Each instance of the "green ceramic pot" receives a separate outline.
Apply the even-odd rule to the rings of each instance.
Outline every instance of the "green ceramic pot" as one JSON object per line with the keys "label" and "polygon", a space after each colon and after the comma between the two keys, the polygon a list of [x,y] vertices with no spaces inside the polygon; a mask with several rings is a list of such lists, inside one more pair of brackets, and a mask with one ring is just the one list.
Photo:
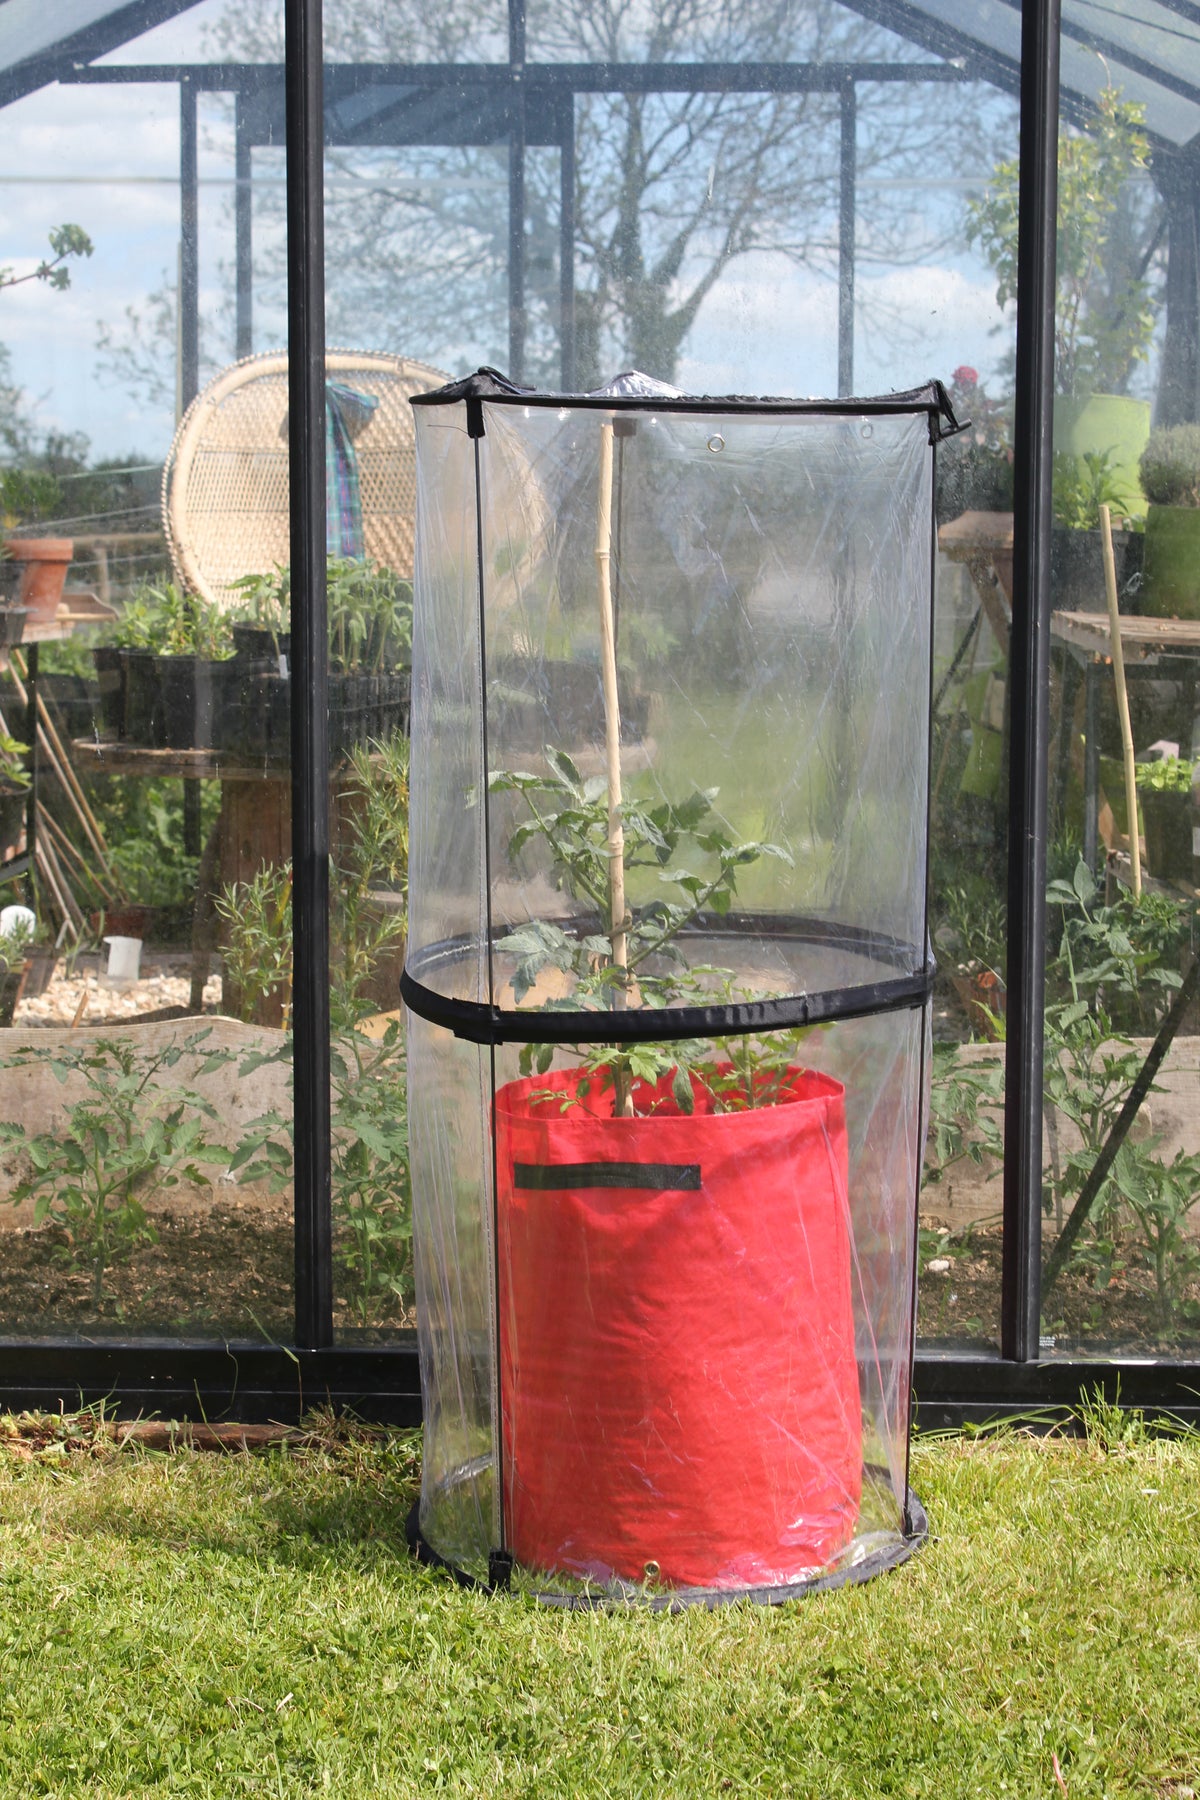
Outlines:
{"label": "green ceramic pot", "polygon": [[1145,537],[1145,568],[1140,600],[1141,613],[1159,617],[1200,618],[1200,508],[1152,505],[1148,512]]}

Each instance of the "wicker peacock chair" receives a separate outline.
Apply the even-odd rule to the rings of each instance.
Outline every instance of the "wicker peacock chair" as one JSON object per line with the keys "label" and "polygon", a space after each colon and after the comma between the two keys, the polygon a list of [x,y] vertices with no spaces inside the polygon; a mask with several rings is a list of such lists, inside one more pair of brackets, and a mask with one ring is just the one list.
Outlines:
{"label": "wicker peacock chair", "polygon": [[[231,584],[247,574],[265,573],[290,561],[287,436],[288,358],[282,350],[248,358],[223,371],[193,402],[179,424],[164,471],[162,498],[164,527],[175,574],[180,583],[217,605],[232,604]],[[361,497],[363,542],[366,556],[406,576],[412,572],[416,488],[411,396],[449,380],[444,373],[412,359],[381,353],[330,348],[326,360],[328,378],[377,401],[372,414],[353,439]]]}

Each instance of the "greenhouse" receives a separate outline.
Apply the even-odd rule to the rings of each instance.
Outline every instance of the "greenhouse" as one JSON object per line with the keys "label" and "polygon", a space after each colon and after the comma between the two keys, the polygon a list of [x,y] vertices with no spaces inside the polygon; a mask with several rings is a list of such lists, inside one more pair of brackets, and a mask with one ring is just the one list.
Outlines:
{"label": "greenhouse", "polygon": [[[0,1398],[10,1407],[89,1403],[180,1417],[285,1419],[323,1402],[427,1428],[424,1533],[439,1554],[485,1574],[495,1506],[540,1568],[640,1570],[648,1557],[604,1536],[580,1559],[523,1447],[562,1435],[528,1373],[538,1362],[632,1395],[646,1366],[645,1320],[672,1292],[678,1390],[711,1353],[743,1399],[713,1455],[773,1458],[744,1417],[787,1418],[793,1357],[822,1365],[811,1395],[831,1482],[796,1567],[825,1566],[876,1528],[908,1542],[908,1394],[927,1426],[1069,1407],[1094,1388],[1181,1418],[1200,1414],[1200,540],[1200,24],[1188,1],[700,0],[669,10],[526,0],[62,0],[0,0],[0,512]],[[736,1124],[742,1173],[724,1222],[779,1260],[794,1224],[766,1140],[801,1113],[829,1151],[823,1266],[757,1331],[748,1264],[705,1260],[690,1225],[647,1246],[606,1239],[610,1286],[578,1236],[617,1184],[600,1125],[646,1129],[652,1196],[706,1192],[704,1131]],[[787,1559],[709,1564],[680,1548],[681,1585],[792,1586]],[[550,1288],[565,1320],[595,1317],[600,1335],[541,1333]],[[557,1164],[577,1172],[553,1233],[541,1232]],[[561,1491],[599,1460],[583,1440],[555,1476]]]}

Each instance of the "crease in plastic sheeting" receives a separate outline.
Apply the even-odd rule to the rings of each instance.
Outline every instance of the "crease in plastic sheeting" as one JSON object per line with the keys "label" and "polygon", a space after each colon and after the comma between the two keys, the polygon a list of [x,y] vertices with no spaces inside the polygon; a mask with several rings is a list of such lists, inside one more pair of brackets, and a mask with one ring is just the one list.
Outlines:
{"label": "crease in plastic sheeting", "polygon": [[[475,1460],[468,1455],[470,1423],[475,1413],[474,1397],[464,1386],[462,1360],[465,1348],[453,1323],[469,1315],[461,1282],[466,1260],[459,1256],[454,1210],[435,1208],[429,1222],[432,1238],[440,1253],[435,1262],[445,1328],[436,1341],[445,1340],[445,1353],[434,1358],[431,1323],[426,1312],[424,1335],[437,1370],[437,1406],[426,1407],[427,1428],[446,1430],[445,1388],[448,1380],[457,1403],[458,1450],[450,1449],[443,1440],[438,1446],[440,1454],[427,1460],[435,1466],[424,1470],[421,1501],[422,1528],[432,1544],[446,1544],[446,1521],[435,1511],[439,1498],[448,1503],[451,1495],[460,1507],[465,1486],[477,1522],[475,1556],[485,1552],[487,1529],[481,1507],[477,1480],[462,1481],[462,1470],[472,1468]],[[456,1555],[471,1551],[470,1544],[454,1545]],[[442,1159],[442,1171],[452,1168],[453,1156]]]}
{"label": "crease in plastic sheeting", "polygon": [[[469,783],[480,722],[478,681],[470,681],[470,649],[478,636],[474,478],[469,441],[429,443],[427,435],[435,413],[417,416],[417,510],[414,578],[419,590],[434,602],[417,608],[414,621],[415,724],[424,727],[425,756],[415,765],[412,787],[410,945],[434,941],[445,935],[446,920],[432,916],[437,906],[456,902],[450,929],[469,932],[475,961],[459,965],[457,991],[478,1004],[484,995],[484,908],[477,825],[472,826],[469,806],[459,805],[455,832],[446,831],[444,792],[451,786],[459,796],[463,779]],[[455,504],[436,506],[434,494],[450,494]]]}
{"label": "crease in plastic sheeting", "polygon": [[[890,1277],[886,1285],[891,1298],[910,1292],[912,1240],[917,1218],[917,1190],[920,1179],[919,1153],[911,1134],[911,1103],[895,1104],[894,1087],[901,1084],[908,1093],[909,1084],[898,1081],[901,1064],[911,1073],[915,1047],[909,1041],[894,1047],[887,1072],[875,1080],[858,1084],[875,1095],[864,1125],[863,1142],[872,1144],[876,1150],[875,1171],[880,1207],[874,1222],[877,1229],[886,1224],[888,1231]],[[883,1414],[874,1432],[886,1458],[893,1497],[903,1507],[907,1458],[907,1421],[912,1359],[910,1313],[891,1321],[897,1352],[885,1360],[879,1353],[877,1327],[880,1305],[867,1291],[854,1234],[855,1256],[863,1313],[869,1329],[879,1383],[878,1398]],[[907,1273],[904,1284],[897,1281],[895,1271],[898,1259]]]}
{"label": "crease in plastic sheeting", "polygon": [[[888,1383],[884,1371],[884,1361],[880,1352],[872,1308],[866,1290],[850,1203],[848,1175],[843,1177],[826,1130],[825,1136],[830,1175],[843,1217],[859,1305],[855,1309],[864,1322],[869,1346],[869,1367],[876,1380],[881,1402],[885,1407]],[[888,1459],[888,1471],[897,1505],[903,1505],[903,1489],[897,1487],[896,1448],[891,1418],[884,1418],[882,1431],[875,1434],[882,1437],[884,1451]],[[859,1396],[860,1414],[862,1406],[862,1388],[860,1383]]]}
{"label": "crease in plastic sheeting", "polygon": [[592,399],[601,398],[615,398],[678,399],[684,397],[683,391],[663,381],[636,370],[628,370],[615,376],[602,386],[587,391],[585,397]]}

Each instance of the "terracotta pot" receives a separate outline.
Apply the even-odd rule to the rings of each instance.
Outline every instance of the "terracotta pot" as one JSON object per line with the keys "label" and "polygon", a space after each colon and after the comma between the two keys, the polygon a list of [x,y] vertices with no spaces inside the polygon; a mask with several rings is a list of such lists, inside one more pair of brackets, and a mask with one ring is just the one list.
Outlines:
{"label": "terracotta pot", "polygon": [[54,621],[62,597],[67,571],[73,557],[73,540],[55,538],[35,539],[8,539],[7,548],[12,558],[25,564],[18,601],[27,609],[29,624]]}
{"label": "terracotta pot", "polygon": [[92,913],[88,920],[93,933],[141,939],[145,939],[155,909],[138,903],[118,902],[111,907]]}

